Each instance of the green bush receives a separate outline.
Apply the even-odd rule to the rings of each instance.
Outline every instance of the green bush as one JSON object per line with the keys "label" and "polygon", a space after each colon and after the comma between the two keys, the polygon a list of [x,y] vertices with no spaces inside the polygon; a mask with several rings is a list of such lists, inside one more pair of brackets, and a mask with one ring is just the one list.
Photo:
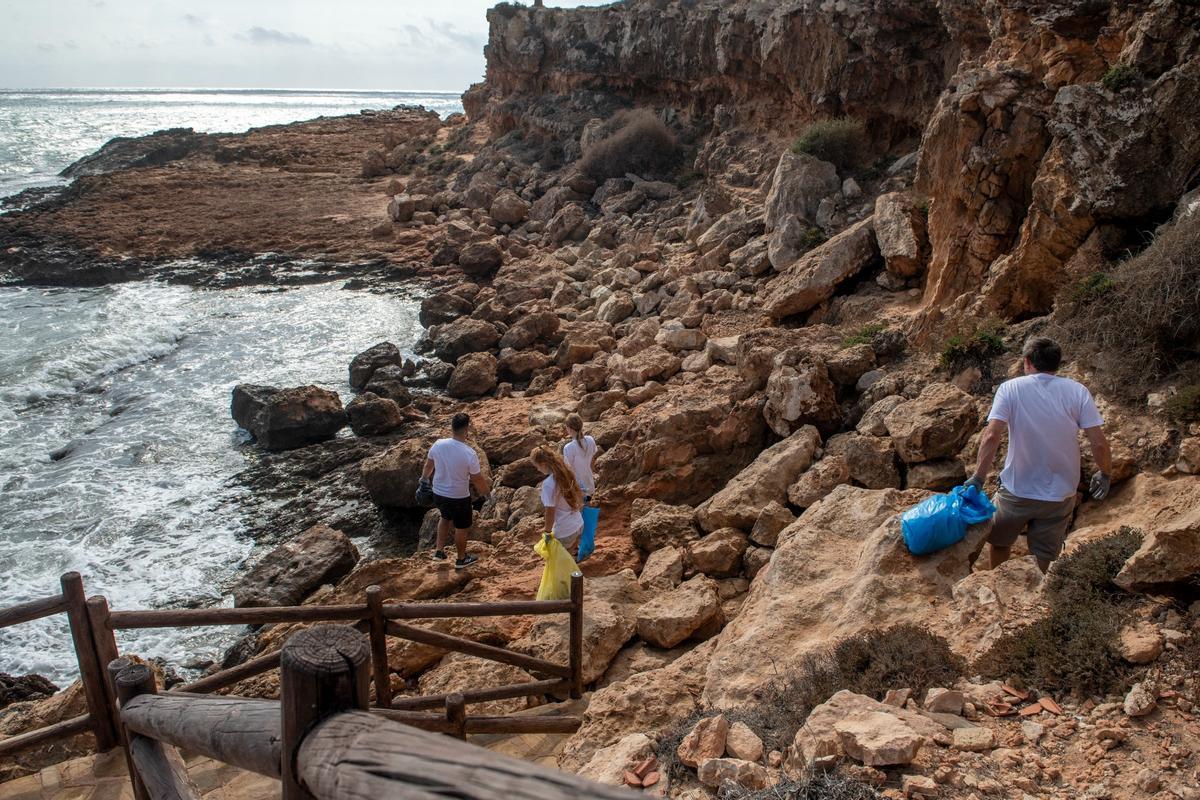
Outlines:
{"label": "green bush", "polygon": [[1078,302],[1086,302],[1098,299],[1112,291],[1117,287],[1117,283],[1107,271],[1099,270],[1088,275],[1077,283],[1072,291],[1072,299]]}
{"label": "green bush", "polygon": [[863,326],[855,332],[843,338],[841,343],[843,348],[851,347],[863,344],[871,344],[877,334],[882,333],[885,329],[885,325],[874,323]]}
{"label": "green bush", "polygon": [[1069,692],[1080,696],[1101,695],[1126,691],[1132,682],[1134,672],[1120,657],[1118,639],[1125,617],[1125,596],[1112,580],[1130,555],[1141,545],[1142,533],[1123,527],[1118,533],[1084,546],[1055,562],[1047,579],[1047,594],[1051,609],[1047,616],[1001,638],[974,663],[973,670],[981,675],[1044,691]]}
{"label": "green bush", "polygon": [[608,126],[613,132],[590,145],[580,158],[580,168],[585,174],[597,180],[620,177],[630,172],[645,176],[666,173],[675,168],[679,155],[679,147],[675,136],[654,112],[647,108],[618,112]]}
{"label": "green bush", "polygon": [[805,153],[825,161],[832,163],[840,169],[854,168],[860,164],[865,154],[867,142],[866,129],[862,122],[849,118],[837,118],[815,122],[806,127],[792,148],[795,153]]}
{"label": "green bush", "polygon": [[1005,353],[1007,349],[1003,339],[1003,327],[995,324],[978,330],[968,335],[955,335],[948,339],[940,354],[940,366],[952,372],[958,372],[970,366],[985,367],[992,357]]}
{"label": "green bush", "polygon": [[1104,86],[1111,91],[1118,92],[1123,89],[1141,82],[1142,77],[1141,72],[1135,67],[1124,65],[1115,65],[1106,72],[1101,81]]}
{"label": "green bush", "polygon": [[1165,410],[1171,418],[1181,421],[1195,421],[1200,420],[1200,384],[1191,384],[1179,388],[1177,392],[1166,401]]}

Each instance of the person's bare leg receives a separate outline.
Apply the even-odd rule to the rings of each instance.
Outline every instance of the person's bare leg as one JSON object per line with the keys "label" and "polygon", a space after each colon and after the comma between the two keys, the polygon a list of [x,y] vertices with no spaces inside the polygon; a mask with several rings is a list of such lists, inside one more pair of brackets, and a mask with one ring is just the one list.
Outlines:
{"label": "person's bare leg", "polygon": [[467,545],[469,529],[461,529],[455,528],[455,543],[457,551],[457,557],[460,562],[467,557]]}
{"label": "person's bare leg", "polygon": [[990,569],[995,569],[1010,558],[1011,547],[1001,547],[994,544],[989,544],[989,551]]}
{"label": "person's bare leg", "polygon": [[446,519],[440,519],[438,524],[436,540],[436,551],[444,551],[446,545],[449,538],[452,525],[451,521]]}

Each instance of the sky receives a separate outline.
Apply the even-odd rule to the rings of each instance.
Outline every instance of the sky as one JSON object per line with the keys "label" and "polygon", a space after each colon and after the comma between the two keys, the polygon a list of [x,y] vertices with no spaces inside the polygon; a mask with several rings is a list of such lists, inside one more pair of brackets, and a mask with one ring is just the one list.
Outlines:
{"label": "sky", "polygon": [[[246,87],[460,91],[483,77],[483,48],[487,35],[486,11],[496,0],[0,0],[0,88],[154,87]],[[608,0],[547,0],[546,6],[604,5]]]}

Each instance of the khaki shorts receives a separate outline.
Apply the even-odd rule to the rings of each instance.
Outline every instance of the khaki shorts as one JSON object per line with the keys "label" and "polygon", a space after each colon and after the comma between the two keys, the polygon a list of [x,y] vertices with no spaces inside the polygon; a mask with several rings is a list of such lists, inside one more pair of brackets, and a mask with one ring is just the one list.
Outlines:
{"label": "khaki shorts", "polygon": [[1061,552],[1072,517],[1076,499],[1075,494],[1061,501],[1048,501],[1022,498],[1014,495],[1001,485],[994,499],[997,508],[988,542],[999,547],[1011,547],[1022,533],[1027,535],[1029,551],[1036,557],[1045,561],[1053,561]]}

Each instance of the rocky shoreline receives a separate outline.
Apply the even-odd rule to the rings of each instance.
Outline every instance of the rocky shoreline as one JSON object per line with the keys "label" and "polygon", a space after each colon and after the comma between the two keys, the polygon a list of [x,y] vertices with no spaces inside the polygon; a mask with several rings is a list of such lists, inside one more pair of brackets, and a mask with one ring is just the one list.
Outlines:
{"label": "rocky shoreline", "polygon": [[[1175,411],[1191,390],[1186,371],[1146,373],[1136,399],[1110,383],[1100,354],[1076,340],[1067,374],[1094,386],[1114,448],[1113,497],[1080,505],[1067,548],[1083,562],[1120,545],[1097,585],[1129,593],[1109,639],[1085,647],[1073,629],[1054,634],[1102,660],[1105,682],[1027,670],[1000,655],[1055,619],[1056,590],[1026,557],[986,571],[977,560],[987,528],[928,558],[911,557],[898,534],[898,514],[930,493],[959,485],[973,466],[993,387],[1016,369],[1020,342],[1031,333],[1066,334],[1100,276],[1119,280],[1125,249],[1148,229],[1165,238],[1193,223],[1197,130],[1175,130],[1200,86],[1196,9],[1168,3],[999,2],[983,7],[915,0],[834,4],[638,0],[570,11],[501,4],[489,13],[488,78],[463,96],[468,119],[407,110],[278,126],[179,149],[180,157],[80,179],[57,199],[0,217],[0,269],[10,282],[100,281],[148,276],[214,286],[327,277],[422,288],[420,362],[382,342],[347,365],[355,398],[337,398],[319,387],[238,387],[231,412],[259,441],[241,480],[281,544],[248,579],[278,581],[282,593],[255,601],[354,602],[373,583],[392,601],[532,597],[541,567],[531,548],[542,525],[529,449],[562,439],[564,415],[578,412],[603,451],[597,463],[602,513],[597,554],[585,563],[587,710],[558,763],[593,778],[692,800],[788,785],[827,767],[882,796],[1195,798],[1200,677],[1191,663],[1199,636],[1200,420]],[[478,448],[497,487],[479,516],[470,547],[480,565],[459,573],[407,549],[428,539],[433,519],[412,497],[425,450],[457,409],[476,419]],[[952,673],[931,684],[911,670],[799,700],[817,681],[803,669],[850,640],[867,649],[854,675],[868,674],[890,632],[916,630]],[[398,696],[492,683],[486,663],[394,641],[388,661]],[[443,620],[435,628],[548,658],[566,648],[563,625],[523,620]],[[295,626],[259,630],[228,662],[277,649]],[[361,562],[346,537],[403,543]],[[278,680],[269,674],[234,687],[237,694],[274,697]],[[9,734],[38,714],[29,707],[0,721]],[[1170,119],[1170,136],[1146,136],[1149,119]],[[177,264],[227,254],[192,271]],[[664,772],[647,785],[652,754]]]}

